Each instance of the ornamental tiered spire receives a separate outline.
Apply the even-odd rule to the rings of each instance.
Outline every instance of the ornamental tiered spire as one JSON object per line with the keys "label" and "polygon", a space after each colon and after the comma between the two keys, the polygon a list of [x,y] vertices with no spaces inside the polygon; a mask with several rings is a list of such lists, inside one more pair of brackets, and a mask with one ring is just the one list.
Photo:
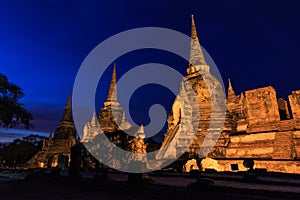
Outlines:
{"label": "ornamental tiered spire", "polygon": [[98,126],[98,122],[97,119],[96,114],[94,111],[92,117],[91,123],[90,121],[91,126]]}
{"label": "ornamental tiered spire", "polygon": [[72,111],[72,92],[70,92],[65,108],[63,116],[61,121],[73,122]]}
{"label": "ornamental tiered spire", "polygon": [[116,77],[116,64],[114,64],[114,65],[111,81],[109,90],[107,98],[107,100],[105,101],[110,102],[118,102],[117,92]]}
{"label": "ornamental tiered spire", "polygon": [[206,62],[205,59],[198,37],[195,23],[193,14],[191,17],[192,19],[191,34],[190,53],[189,68],[188,66],[187,73],[190,74],[191,74],[199,71],[200,73],[209,72],[209,67]]}

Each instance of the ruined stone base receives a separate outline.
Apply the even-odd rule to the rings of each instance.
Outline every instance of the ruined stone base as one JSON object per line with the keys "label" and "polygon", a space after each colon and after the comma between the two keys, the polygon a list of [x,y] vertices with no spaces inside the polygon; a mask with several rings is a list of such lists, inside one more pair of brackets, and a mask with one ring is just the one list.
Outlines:
{"label": "ruined stone base", "polygon": [[[255,164],[253,169],[265,169],[269,172],[276,172],[289,173],[300,174],[300,160],[254,160]],[[208,169],[214,169],[221,172],[222,171],[248,171],[246,170],[248,169],[243,166],[243,159],[239,160],[217,160],[209,158],[205,158],[207,159],[203,159],[201,163],[203,170]],[[238,170],[234,170],[231,166],[235,164],[238,166]]]}

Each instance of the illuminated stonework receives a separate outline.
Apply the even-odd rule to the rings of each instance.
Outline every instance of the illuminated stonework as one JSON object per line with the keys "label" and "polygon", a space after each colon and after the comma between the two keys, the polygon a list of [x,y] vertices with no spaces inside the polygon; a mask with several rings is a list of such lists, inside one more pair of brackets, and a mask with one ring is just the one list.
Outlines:
{"label": "illuminated stonework", "polygon": [[[106,101],[104,103],[104,107],[100,109],[97,119],[95,112],[93,115],[91,121],[85,124],[83,132],[83,136],[81,141],[88,146],[92,154],[97,157],[97,153],[101,152],[100,148],[108,144],[104,144],[98,136],[101,134],[105,134],[106,137],[115,145],[121,148],[126,151],[136,153],[139,155],[137,159],[134,159],[130,157],[122,158],[120,160],[114,159],[113,164],[115,168],[117,168],[122,165],[128,165],[132,161],[144,161],[147,159],[146,154],[146,145],[144,142],[145,137],[144,129],[143,125],[136,127],[132,127],[125,117],[125,114],[118,100],[116,78],[116,65],[114,65],[110,86]],[[112,149],[106,153],[110,156]],[[130,132],[130,135],[126,134]]]}
{"label": "illuminated stonework", "polygon": [[104,107],[99,111],[98,116],[98,121],[100,125],[103,132],[114,132],[118,130],[121,130],[128,129],[131,127],[130,123],[126,121],[125,116],[125,114],[118,101],[116,75],[116,65],[115,63],[113,71],[109,90],[106,101],[104,103]]}
{"label": "illuminated stonework", "polygon": [[92,122],[87,122],[84,127],[83,132],[83,136],[81,140],[81,142],[87,142],[93,140],[98,134],[103,133],[102,129],[101,129],[95,113],[94,112],[91,121]]}
{"label": "illuminated stonework", "polygon": [[39,167],[57,167],[59,163],[59,157],[63,157],[67,166],[70,160],[71,147],[76,144],[76,130],[73,122],[72,113],[72,107],[71,98],[72,94],[70,94],[68,99],[62,119],[59,124],[54,134],[53,138],[51,133],[48,139],[43,140],[43,145],[41,150],[39,151],[27,162],[26,167],[32,168]]}
{"label": "illuminated stonework", "polygon": [[[229,79],[226,107],[226,118],[223,128],[215,132],[222,132],[212,149],[201,162],[202,169],[213,168],[218,171],[231,171],[234,164],[240,170],[246,170],[242,163],[245,158],[252,158],[255,162],[255,168],[265,168],[270,171],[293,173],[300,173],[300,90],[292,92],[287,101],[281,98],[277,98],[275,89],[270,86],[246,91],[237,95],[234,90]],[[197,102],[190,107],[184,109],[192,112],[198,108],[199,112],[196,119],[192,118],[188,120],[183,118],[180,101],[191,94],[182,84],[178,95],[173,104],[171,112],[168,117],[168,128],[161,147],[169,146],[169,151],[156,155],[156,159],[162,160],[177,157],[183,148],[189,156],[185,163],[191,158],[197,158],[201,152],[201,148],[209,148],[202,145],[211,120],[211,100],[209,86],[218,91],[223,91],[221,83],[210,73],[210,67],[205,60],[198,38],[194,20],[192,17],[192,28],[190,60],[184,81],[190,84],[196,94]],[[100,134],[105,134],[115,144],[121,146],[126,150],[141,154],[140,161],[145,160],[146,148],[144,141],[145,134],[142,127],[133,127],[126,121],[124,112],[117,99],[116,68],[114,66],[109,92],[103,108],[98,113],[98,118],[95,113],[90,121],[84,127],[82,142],[92,142]],[[58,155],[70,156],[70,148],[76,143],[75,136],[76,132],[73,124],[71,108],[71,101],[70,96],[63,117],[54,135],[44,141],[42,149],[27,163],[31,166],[56,166],[58,162]],[[200,121],[196,135],[192,140],[192,145],[188,147],[193,124],[180,124],[188,121],[197,122]],[[121,130],[127,130],[137,135],[129,136]],[[197,162],[191,161],[187,165],[188,169]],[[216,93],[221,95],[215,98],[223,99],[222,92]],[[213,85],[208,86],[203,76]],[[129,162],[126,157],[124,162]],[[95,148],[99,145],[95,142]],[[290,105],[291,115],[289,111]]]}
{"label": "illuminated stonework", "polygon": [[[238,166],[239,170],[247,170],[242,164],[244,159],[249,158],[254,159],[256,168],[265,168],[269,171],[296,173],[300,173],[300,91],[294,91],[288,96],[289,102],[281,98],[277,98],[275,89],[271,86],[245,91],[237,96],[229,79],[227,100],[226,107],[227,107],[226,118],[221,134],[217,142],[211,151],[205,155],[206,158],[202,162],[202,168],[213,168],[219,171],[232,171],[231,164]],[[200,112],[199,115],[200,121],[198,131],[193,143],[186,151],[190,158],[199,156],[200,152],[200,148],[208,148],[202,145],[204,136],[207,134],[207,128],[209,124],[211,107],[210,93],[202,76],[208,76],[215,83],[214,88],[218,90],[222,89],[218,81],[209,72],[209,67],[205,61],[198,38],[194,21],[192,18],[192,37],[190,59],[190,63],[187,69],[188,75],[184,78],[191,82],[197,95],[198,104]],[[175,100],[170,114],[168,118],[168,129],[161,147],[164,147],[169,144],[171,151],[164,155],[159,155],[158,158],[168,159],[177,155],[177,151],[181,148],[180,141],[185,137],[178,134],[179,124],[181,120],[180,105],[178,101],[179,97],[186,94],[182,88],[180,93]],[[292,115],[289,113],[288,102],[291,108]]]}

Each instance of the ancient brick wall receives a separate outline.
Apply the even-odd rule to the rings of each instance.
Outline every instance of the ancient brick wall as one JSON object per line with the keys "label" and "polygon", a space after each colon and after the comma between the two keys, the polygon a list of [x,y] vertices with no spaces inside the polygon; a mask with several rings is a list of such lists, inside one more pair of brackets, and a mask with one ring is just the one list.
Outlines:
{"label": "ancient brick wall", "polygon": [[300,131],[295,131],[293,135],[294,152],[294,155],[293,155],[295,159],[300,159]]}
{"label": "ancient brick wall", "polygon": [[257,125],[264,125],[267,123],[276,123],[280,121],[280,116],[279,116],[276,92],[274,88],[270,86],[266,87],[252,90],[249,90],[245,92],[245,103],[247,120],[249,125],[249,127]]}
{"label": "ancient brick wall", "polygon": [[285,132],[280,132],[276,133],[276,136],[274,142],[274,148],[272,156],[272,159],[293,159],[293,153],[294,155],[293,146],[293,131],[287,131]]}
{"label": "ancient brick wall", "polygon": [[231,136],[230,138],[230,142],[226,149],[226,158],[250,158],[269,159],[272,157],[273,149],[274,151],[273,145],[276,135],[276,133],[272,132],[270,133],[252,134],[248,134],[235,136]]}
{"label": "ancient brick wall", "polygon": [[[257,169],[267,169],[267,171],[277,172],[294,173],[298,174],[300,171],[300,162],[291,160],[290,161],[270,160],[255,160],[254,168]],[[208,169],[206,168],[215,169],[218,171],[232,171],[231,166],[233,164],[237,164],[238,166],[238,170],[241,171],[248,171],[246,170],[248,169],[243,166],[243,161],[242,159],[230,160],[218,160],[207,158],[208,159],[204,159],[201,163],[203,169]]]}
{"label": "ancient brick wall", "polygon": [[281,120],[285,120],[290,119],[290,113],[289,113],[287,101],[282,98],[278,98],[277,100],[279,113],[280,117]]}
{"label": "ancient brick wall", "polygon": [[291,95],[288,96],[292,112],[293,119],[298,120],[300,119],[300,90],[296,90],[298,91],[293,91]]}

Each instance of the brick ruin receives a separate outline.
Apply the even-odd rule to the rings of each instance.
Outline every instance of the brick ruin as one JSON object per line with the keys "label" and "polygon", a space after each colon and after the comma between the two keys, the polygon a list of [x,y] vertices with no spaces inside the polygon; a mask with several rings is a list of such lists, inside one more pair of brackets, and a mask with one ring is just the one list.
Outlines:
{"label": "brick ruin", "polygon": [[[141,125],[138,127],[132,127],[130,123],[126,120],[124,112],[118,100],[117,86],[116,77],[116,63],[114,66],[108,94],[103,106],[98,113],[98,118],[94,112],[91,121],[85,124],[81,141],[85,146],[90,153],[97,158],[101,163],[101,159],[99,153],[103,153],[103,151],[107,151],[104,156],[106,160],[110,162],[112,166],[116,169],[121,166],[128,166],[134,159],[130,157],[129,152],[139,153],[141,155],[137,159],[140,161],[145,161],[146,157],[146,146],[144,142],[145,136],[143,125]],[[112,152],[112,148],[108,147],[111,145],[104,143],[102,136],[104,136],[108,138],[111,143],[120,148],[128,152],[128,155],[126,154],[119,159],[114,157]]]}
{"label": "brick ruin", "polygon": [[[288,101],[282,98],[277,98],[275,89],[271,86],[245,91],[237,96],[229,79],[228,84],[228,90],[226,98],[221,83],[210,72],[210,67],[206,62],[198,38],[195,23],[192,16],[192,34],[191,39],[190,62],[185,76],[181,85],[180,92],[173,103],[172,110],[168,117],[168,128],[161,146],[168,147],[169,151],[156,155],[156,161],[177,157],[184,151],[191,157],[199,156],[202,150],[212,148],[209,152],[205,153],[201,163],[203,169],[213,168],[219,171],[232,171],[234,166],[240,170],[247,170],[243,165],[243,159],[250,158],[255,161],[255,168],[264,168],[270,171],[292,173],[300,173],[300,90],[292,92],[288,97]],[[127,129],[137,133],[137,138],[131,138],[131,151],[145,151],[146,147],[143,142],[144,132],[140,138],[137,130],[126,121],[124,112],[117,99],[116,78],[116,69],[114,66],[109,92],[103,108],[98,112],[98,117],[94,114],[91,121],[87,123],[84,129],[82,141],[87,142],[91,141],[99,134],[106,133],[112,133]],[[70,96],[63,117],[54,135],[44,141],[43,149],[34,156],[27,164],[36,166],[40,163],[48,163],[47,166],[57,166],[59,155],[70,156],[70,148],[76,143],[75,136],[76,132],[73,123],[71,109],[71,101]],[[217,99],[226,99],[226,106],[225,121],[222,117],[222,111],[218,112],[213,116],[217,123],[225,123],[221,128],[213,130],[209,125],[211,120],[212,102]],[[205,146],[204,140],[210,130],[212,136],[217,133],[218,141],[212,146]],[[196,101],[189,105],[184,102],[192,93],[196,94]],[[195,137],[191,137],[196,122],[197,129]],[[118,136],[115,143],[125,143]],[[216,92],[213,100],[210,92],[212,90]],[[189,90],[185,84],[191,85],[193,91]],[[111,139],[119,135],[112,134]]]}
{"label": "brick ruin", "polygon": [[117,87],[116,76],[116,64],[114,64],[114,66],[110,85],[109,90],[106,101],[104,103],[104,107],[99,111],[98,115],[98,119],[99,125],[100,125],[103,132],[114,132],[121,129],[127,129],[131,128],[131,127],[130,123],[126,121],[125,116],[125,114],[118,101]]}
{"label": "brick ruin", "polygon": [[[116,64],[113,70],[112,77],[108,94],[103,106],[98,113],[98,118],[94,112],[90,120],[92,121],[86,123],[83,130],[82,138],[76,138],[77,135],[73,119],[72,110],[71,93],[69,96],[62,119],[60,122],[58,127],[55,132],[53,138],[51,133],[48,138],[43,141],[42,149],[35,154],[26,164],[25,167],[29,168],[44,167],[56,167],[65,168],[69,166],[71,159],[71,149],[75,144],[82,143],[89,143],[90,147],[92,142],[94,147],[88,150],[93,150],[92,154],[98,151],[99,143],[99,134],[105,134],[106,136],[111,142],[127,151],[138,152],[142,154],[146,154],[146,146],[144,142],[145,135],[143,126],[135,127],[131,127],[130,123],[125,118],[125,114],[118,101],[116,78]],[[85,159],[92,163],[92,156],[88,153]],[[132,136],[127,135],[123,130],[126,130],[130,132]],[[86,151],[85,147],[82,151]]]}
{"label": "brick ruin", "polygon": [[[205,155],[201,163],[203,168],[213,168],[219,171],[231,171],[234,164],[240,170],[246,170],[242,163],[245,158],[252,158],[255,162],[255,168],[264,168],[269,171],[293,173],[300,173],[300,90],[292,92],[288,97],[288,101],[282,98],[277,98],[275,89],[271,86],[245,91],[237,96],[229,79],[228,86],[226,109],[226,116],[223,128],[220,130],[221,134],[211,150]],[[208,134],[207,126],[208,128],[211,117],[211,100],[208,88],[203,80],[203,77],[209,77],[213,82],[215,90],[220,90],[220,86],[219,81],[210,74],[209,67],[205,61],[198,38],[193,18],[192,21],[192,37],[190,59],[190,63],[187,69],[188,74],[185,78],[193,85],[193,88],[197,95],[197,102],[195,106],[199,106],[201,111],[199,115],[200,118],[199,127],[192,145],[187,148],[186,152],[190,157],[201,156],[201,149],[207,148],[203,142],[203,138]],[[166,160],[171,157],[178,156],[179,149],[181,148],[180,141],[185,138],[176,127],[183,123],[180,116],[183,109],[177,100],[188,93],[182,89],[175,101],[171,112],[168,118],[168,130],[163,141],[162,146],[172,146],[173,151],[158,157]],[[289,109],[290,104],[291,115]]]}
{"label": "brick ruin", "polygon": [[63,116],[55,132],[53,137],[51,132],[50,137],[43,141],[42,149],[35,154],[26,164],[26,167],[30,168],[43,167],[55,167],[61,163],[66,167],[70,161],[71,147],[76,144],[76,131],[73,120],[72,113],[72,104],[71,100],[72,98],[72,94],[70,94],[65,108]]}
{"label": "brick ruin", "polygon": [[299,121],[300,91],[294,91],[288,97],[292,115],[290,115],[288,107],[288,102],[281,98],[277,98],[275,89],[270,86],[266,87],[250,90],[235,96],[228,94],[233,91],[232,87],[228,88],[227,108],[232,126],[232,131],[228,134],[221,135],[220,140],[226,140],[223,143],[217,142],[217,144],[207,156],[218,161],[218,166],[208,165],[202,167],[211,168],[215,168],[221,171],[231,171],[231,164],[237,164],[241,170],[245,170],[242,163],[245,158],[252,158],[255,162],[255,168],[264,168],[270,171],[296,173],[300,173],[300,132]]}

